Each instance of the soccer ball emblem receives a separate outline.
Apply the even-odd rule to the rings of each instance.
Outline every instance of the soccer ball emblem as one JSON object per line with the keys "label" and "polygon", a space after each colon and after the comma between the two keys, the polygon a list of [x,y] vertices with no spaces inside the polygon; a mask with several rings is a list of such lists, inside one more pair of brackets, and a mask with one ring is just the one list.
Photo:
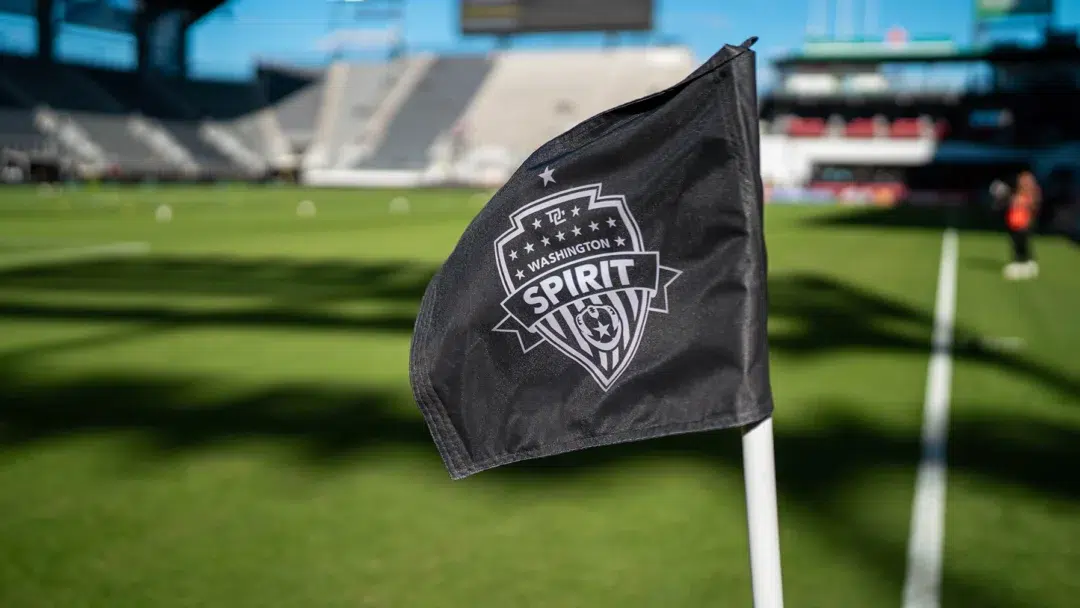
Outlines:
{"label": "soccer ball emblem", "polygon": [[618,345],[621,338],[622,326],[614,308],[609,305],[589,305],[575,316],[575,321],[583,336],[589,344],[602,351],[610,351]]}

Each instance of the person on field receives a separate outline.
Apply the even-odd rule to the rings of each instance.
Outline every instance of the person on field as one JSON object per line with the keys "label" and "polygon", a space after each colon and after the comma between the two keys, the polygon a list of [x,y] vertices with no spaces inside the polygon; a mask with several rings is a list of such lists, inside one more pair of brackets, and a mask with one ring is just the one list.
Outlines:
{"label": "person on field", "polygon": [[1032,278],[1038,275],[1038,265],[1033,256],[1031,244],[1031,233],[1042,198],[1041,190],[1033,174],[1029,171],[1023,171],[1018,176],[1015,189],[1007,199],[1006,224],[1011,240],[1013,252],[1013,261],[1004,268],[1005,277],[1011,280]]}

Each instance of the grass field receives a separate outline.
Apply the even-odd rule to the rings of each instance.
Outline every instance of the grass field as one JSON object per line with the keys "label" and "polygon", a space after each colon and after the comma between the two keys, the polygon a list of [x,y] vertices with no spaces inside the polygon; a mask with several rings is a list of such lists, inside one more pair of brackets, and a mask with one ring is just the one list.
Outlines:
{"label": "grass field", "polygon": [[[485,198],[460,192],[409,192],[409,213],[388,212],[394,193],[239,188],[0,191],[0,603],[3,608],[52,607],[657,606],[750,606],[750,591],[738,432],[703,434],[592,450],[499,469],[451,483],[410,395],[406,365],[413,318],[427,281]],[[770,332],[786,603],[790,606],[859,607],[900,606],[944,219],[925,213],[814,207],[769,207],[767,214],[771,300]],[[960,218],[958,291],[942,605],[992,608],[1076,606],[1080,581],[1080,249],[1058,238],[1035,241],[1043,273],[1035,282],[1009,283],[1000,278],[1007,251],[1004,236],[970,227]],[[314,200],[317,216],[297,217],[297,201]],[[172,222],[154,221],[160,204],[172,207]]]}

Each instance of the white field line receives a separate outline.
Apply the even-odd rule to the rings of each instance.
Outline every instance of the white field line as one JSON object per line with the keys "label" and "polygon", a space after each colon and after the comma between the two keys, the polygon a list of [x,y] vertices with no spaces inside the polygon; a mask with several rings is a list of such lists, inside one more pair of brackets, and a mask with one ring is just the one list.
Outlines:
{"label": "white field line", "polygon": [[0,255],[0,269],[8,269],[52,263],[104,257],[126,257],[146,254],[150,252],[150,244],[146,242],[117,242],[107,244],[77,247],[43,249]]}
{"label": "white field line", "polygon": [[957,252],[957,233],[951,228],[944,231],[936,297],[931,355],[928,368],[922,427],[922,453],[917,473],[908,546],[907,565],[903,594],[903,608],[938,608],[940,604],[946,487],[946,450],[952,374],[952,355],[956,298]]}

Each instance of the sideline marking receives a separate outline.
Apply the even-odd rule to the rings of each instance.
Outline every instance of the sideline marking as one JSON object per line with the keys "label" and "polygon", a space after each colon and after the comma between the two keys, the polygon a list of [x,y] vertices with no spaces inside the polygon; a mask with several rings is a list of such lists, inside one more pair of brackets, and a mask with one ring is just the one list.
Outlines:
{"label": "sideline marking", "polygon": [[956,299],[957,255],[957,233],[952,227],[944,232],[937,285],[931,355],[928,368],[922,431],[922,453],[917,473],[908,546],[907,566],[903,595],[903,608],[938,608],[940,600],[946,485],[946,449],[952,373],[952,353]]}

